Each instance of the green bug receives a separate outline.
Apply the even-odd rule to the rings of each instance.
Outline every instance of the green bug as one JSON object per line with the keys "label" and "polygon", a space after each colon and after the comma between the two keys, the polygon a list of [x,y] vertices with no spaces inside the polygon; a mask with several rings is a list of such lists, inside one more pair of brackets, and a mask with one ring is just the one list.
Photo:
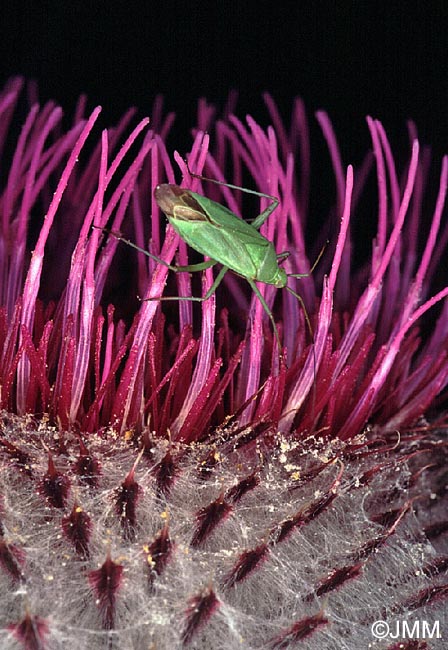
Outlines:
{"label": "green bug", "polygon": [[[210,259],[201,263],[183,266],[171,265],[112,231],[115,237],[176,272],[193,272],[207,269],[218,263],[222,266],[212,285],[203,297],[161,297],[156,300],[185,300],[202,302],[208,299],[216,290],[228,270],[232,271],[246,280],[261,303],[272,324],[280,352],[281,349],[280,339],[273,315],[255,282],[259,282],[286,289],[298,299],[303,309],[308,328],[312,336],[311,324],[301,296],[294,291],[287,285],[288,277],[302,278],[310,274],[288,274],[278,264],[289,256],[289,251],[277,254],[273,244],[260,233],[259,229],[279,204],[279,200],[272,196],[252,190],[191,174],[193,176],[248,193],[269,199],[271,203],[249,224],[222,205],[188,189],[172,184],[162,184],[157,186],[154,191],[155,200],[173,228],[189,246]],[[317,264],[320,254],[313,267]]]}

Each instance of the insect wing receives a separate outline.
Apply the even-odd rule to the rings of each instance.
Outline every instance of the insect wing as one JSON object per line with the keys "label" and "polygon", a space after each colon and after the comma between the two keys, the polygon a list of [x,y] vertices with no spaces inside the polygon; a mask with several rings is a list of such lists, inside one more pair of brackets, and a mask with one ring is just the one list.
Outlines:
{"label": "insect wing", "polygon": [[247,244],[243,243],[230,229],[223,229],[213,224],[202,222],[193,222],[187,223],[170,219],[171,224],[185,242],[195,250],[223,265],[228,267],[235,272],[245,277],[255,278],[256,268],[252,261]]}
{"label": "insect wing", "polygon": [[249,242],[249,241],[262,246],[268,241],[255,228],[239,217],[234,214],[230,209],[207,198],[193,192],[189,192],[202,209],[207,216],[209,221],[220,228],[227,229],[235,235],[242,236],[244,241]]}

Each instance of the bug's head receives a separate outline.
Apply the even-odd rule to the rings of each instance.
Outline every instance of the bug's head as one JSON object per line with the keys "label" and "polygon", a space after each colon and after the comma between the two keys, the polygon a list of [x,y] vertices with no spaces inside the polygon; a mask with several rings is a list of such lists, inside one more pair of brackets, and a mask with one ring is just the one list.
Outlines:
{"label": "bug's head", "polygon": [[154,191],[154,197],[162,212],[169,217],[173,217],[177,216],[181,217],[182,208],[186,208],[188,212],[192,210],[200,212],[201,208],[189,190],[173,184],[159,184]]}

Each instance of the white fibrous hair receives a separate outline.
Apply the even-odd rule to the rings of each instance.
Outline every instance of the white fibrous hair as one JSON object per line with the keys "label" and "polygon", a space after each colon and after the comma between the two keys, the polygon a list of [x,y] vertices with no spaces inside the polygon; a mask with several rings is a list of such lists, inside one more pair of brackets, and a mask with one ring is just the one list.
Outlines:
{"label": "white fibrous hair", "polygon": [[214,442],[184,446],[143,433],[137,444],[105,432],[87,437],[60,432],[41,422],[4,415],[2,420],[0,480],[1,504],[0,647],[51,650],[149,650],[238,650],[286,649],[355,650],[362,648],[442,648],[437,638],[412,641],[374,638],[372,625],[379,620],[386,621],[392,634],[398,621],[426,621],[430,632],[437,621],[446,629],[447,565],[446,514],[443,510],[444,470],[447,454],[446,440],[424,428],[379,437],[368,434],[345,443],[314,438],[294,443],[273,431],[269,453],[261,445],[252,446],[250,426],[231,438],[225,428],[217,432]]}

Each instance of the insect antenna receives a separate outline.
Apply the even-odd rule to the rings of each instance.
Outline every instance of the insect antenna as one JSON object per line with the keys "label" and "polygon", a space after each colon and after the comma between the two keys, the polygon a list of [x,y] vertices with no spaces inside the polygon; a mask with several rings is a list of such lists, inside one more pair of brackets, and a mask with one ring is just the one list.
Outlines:
{"label": "insect antenna", "polygon": [[219,180],[207,177],[200,174],[195,173],[191,171],[187,160],[185,160],[188,172],[191,177],[218,185],[226,187],[233,189],[239,190],[247,194],[251,194],[260,197],[260,196],[271,200],[275,205],[276,208],[280,200],[278,198],[272,195],[256,191],[258,190],[253,190]]}
{"label": "insect antenna", "polygon": [[93,229],[100,230],[105,233],[112,236],[117,240],[138,251],[139,252],[172,270],[178,269],[176,267],[168,263],[164,260],[157,256],[152,254],[148,251],[139,246],[130,240],[124,237],[120,231],[116,231],[105,227],[101,227],[93,225],[92,226]]}
{"label": "insect antenna", "polygon": [[[317,374],[316,370],[317,364],[316,356],[314,335],[310,319],[302,297],[287,285],[285,287],[287,291],[293,295],[299,302],[302,308],[307,328],[310,334],[312,344],[313,364],[313,384],[312,407],[312,412],[313,430],[314,428],[314,423],[316,400],[316,380]],[[297,277],[295,274],[288,274],[288,277]],[[311,267],[314,268],[316,263]],[[302,274],[300,277],[304,277]],[[312,272],[310,269],[310,273]]]}
{"label": "insect antenna", "polygon": [[[313,383],[312,406],[312,422],[313,420],[312,433],[314,430],[314,424],[317,393],[317,363],[315,345],[314,335],[310,319],[302,297],[287,285],[284,288],[298,300],[302,308],[308,331],[309,331],[312,343],[313,363]],[[327,246],[330,241],[326,240],[310,269],[307,273],[288,273],[286,277],[302,278],[307,277],[312,274],[320,261]],[[282,261],[289,256],[289,252],[278,254],[277,258]]]}
{"label": "insect antenna", "polygon": [[[328,244],[329,244],[329,240],[326,240],[309,271],[306,273],[297,273],[299,274],[289,273],[286,275],[289,277],[302,278],[307,277],[312,274],[315,269],[319,263]],[[277,255],[277,259],[280,260],[286,259],[290,254],[289,252],[285,252]]]}

